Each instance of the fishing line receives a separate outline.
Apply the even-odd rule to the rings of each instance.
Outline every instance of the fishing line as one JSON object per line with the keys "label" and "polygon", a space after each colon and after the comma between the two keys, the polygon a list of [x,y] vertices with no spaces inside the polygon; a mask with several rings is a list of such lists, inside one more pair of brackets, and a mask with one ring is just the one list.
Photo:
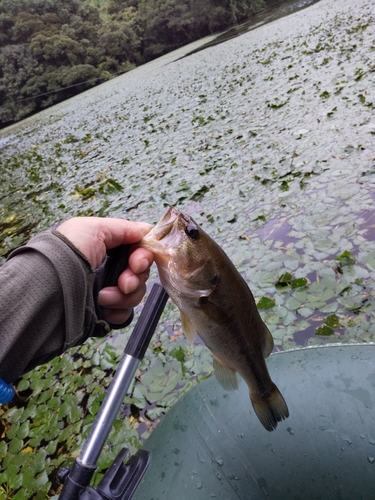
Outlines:
{"label": "fishing line", "polygon": [[[100,78],[101,77],[95,77],[83,82],[76,83],[66,87],[62,87],[56,90],[51,91],[39,94],[34,96],[28,97],[14,101],[13,100],[14,104],[16,104],[25,101],[38,98],[39,97],[45,96],[57,93],[63,90],[69,89],[81,85],[92,82]],[[123,72],[119,72],[112,74],[111,75],[111,76],[116,77],[127,72],[128,71],[121,71]],[[109,80],[105,80],[105,81],[98,84],[99,85],[104,82]]]}

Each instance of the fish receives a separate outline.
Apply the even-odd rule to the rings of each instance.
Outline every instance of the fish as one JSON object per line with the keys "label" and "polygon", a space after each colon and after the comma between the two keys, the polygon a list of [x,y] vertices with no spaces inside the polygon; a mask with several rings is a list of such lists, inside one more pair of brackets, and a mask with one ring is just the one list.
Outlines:
{"label": "fish", "polygon": [[250,399],[254,410],[262,425],[269,431],[276,430],[277,423],[289,417],[289,411],[286,403],[278,388],[271,379],[265,361],[273,349],[274,343],[270,332],[260,316],[252,293],[248,285],[224,251],[189,215],[180,212],[173,207],[169,207],[160,220],[138,244],[153,252],[161,283],[172,300],[180,310],[182,329],[188,339],[192,344],[197,334],[213,354],[213,365],[216,377],[223,388],[228,391],[238,389],[237,373],[244,379],[249,389]]}

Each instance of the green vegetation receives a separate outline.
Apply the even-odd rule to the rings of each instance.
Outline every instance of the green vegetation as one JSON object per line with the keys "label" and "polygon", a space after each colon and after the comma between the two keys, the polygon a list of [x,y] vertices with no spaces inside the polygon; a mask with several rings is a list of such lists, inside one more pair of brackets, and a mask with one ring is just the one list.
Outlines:
{"label": "green vegetation", "polygon": [[264,6],[264,0],[190,0],[109,0],[105,2],[93,2],[78,0],[68,0],[61,2],[54,0],[0,0],[0,100],[2,104],[0,112],[0,127],[4,126],[79,93],[152,59],[197,39],[245,20]]}
{"label": "green vegetation", "polygon": [[[56,472],[60,466],[72,465],[75,458],[79,453],[102,402],[118,363],[123,355],[123,339],[121,335],[110,344],[103,344],[92,338],[84,346],[71,350],[63,356],[55,358],[51,363],[26,374],[17,385],[17,399],[10,406],[0,405],[0,456],[2,464],[0,471],[0,499],[27,500],[33,498],[42,500],[60,492],[61,487],[56,479]],[[201,344],[186,349],[186,341],[180,331],[175,331],[172,340],[165,328],[158,326],[158,339],[153,340],[145,358],[141,364],[131,388],[131,395],[125,398],[125,405],[115,423],[113,429],[100,457],[94,479],[96,485],[125,443],[133,455],[140,446],[140,439],[145,440],[164,413],[178,398],[180,394],[207,377],[212,368],[210,355]],[[162,319],[166,322],[171,309],[168,305]],[[165,340],[167,349],[161,347],[161,340]],[[176,391],[176,387],[181,387],[182,391]]]}

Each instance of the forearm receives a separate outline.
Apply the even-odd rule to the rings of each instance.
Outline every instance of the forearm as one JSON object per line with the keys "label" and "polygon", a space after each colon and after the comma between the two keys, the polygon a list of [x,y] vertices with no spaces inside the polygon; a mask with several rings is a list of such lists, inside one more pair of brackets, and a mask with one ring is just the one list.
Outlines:
{"label": "forearm", "polygon": [[72,346],[83,342],[91,332],[95,314],[92,293],[94,275],[88,263],[65,243],[50,231],[34,237],[26,246],[17,249],[0,269],[0,377],[9,382],[36,366],[49,360]]}
{"label": "forearm", "polygon": [[145,223],[128,221],[121,219],[80,217],[67,220],[59,226],[57,231],[43,233],[31,239],[28,244],[12,252],[4,266],[0,267],[0,377],[7,382],[13,381],[24,373],[60,354],[70,347],[82,343],[90,336],[103,336],[113,328],[123,328],[131,322],[133,315],[133,307],[139,304],[145,292],[149,269],[153,261],[153,253],[141,248],[136,248],[129,254],[129,245],[138,242],[152,227]]}

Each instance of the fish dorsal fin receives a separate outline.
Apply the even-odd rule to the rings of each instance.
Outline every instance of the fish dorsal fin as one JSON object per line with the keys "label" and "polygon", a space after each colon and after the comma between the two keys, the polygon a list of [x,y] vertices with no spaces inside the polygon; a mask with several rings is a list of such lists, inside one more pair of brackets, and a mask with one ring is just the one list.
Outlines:
{"label": "fish dorsal fin", "polygon": [[264,325],[264,343],[263,354],[264,358],[267,358],[271,353],[273,349],[274,345],[274,341],[272,336],[269,330],[265,324]]}
{"label": "fish dorsal fin", "polygon": [[192,344],[193,344],[197,333],[195,329],[189,319],[181,311],[181,318],[182,330],[186,337],[188,341]]}
{"label": "fish dorsal fin", "polygon": [[225,365],[213,354],[213,365],[217,379],[220,384],[225,390],[232,391],[238,389],[238,381],[236,372],[232,369]]}

